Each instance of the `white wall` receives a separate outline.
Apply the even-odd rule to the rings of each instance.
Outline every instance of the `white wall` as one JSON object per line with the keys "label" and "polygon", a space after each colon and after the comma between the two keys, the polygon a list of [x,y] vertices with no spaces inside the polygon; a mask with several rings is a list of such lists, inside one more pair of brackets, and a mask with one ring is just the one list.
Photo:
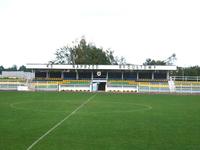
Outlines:
{"label": "white wall", "polygon": [[106,86],[106,92],[119,92],[117,91],[122,92],[138,92],[138,87],[128,86],[120,86],[116,87],[108,86],[110,87]]}
{"label": "white wall", "polygon": [[72,86],[74,85],[70,86],[65,86],[59,85],[59,91],[90,91],[90,86]]}

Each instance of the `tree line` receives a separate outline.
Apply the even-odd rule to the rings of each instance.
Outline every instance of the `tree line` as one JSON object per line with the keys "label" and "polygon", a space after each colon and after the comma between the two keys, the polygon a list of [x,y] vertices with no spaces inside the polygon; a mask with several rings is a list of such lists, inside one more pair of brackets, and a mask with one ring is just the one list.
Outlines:
{"label": "tree line", "polygon": [[14,65],[11,67],[6,68],[2,65],[0,65],[0,73],[1,75],[2,71],[29,71],[31,70],[27,69],[25,65],[21,65],[18,69],[17,65]]}
{"label": "tree line", "polygon": [[[172,72],[172,75],[175,76],[200,76],[200,66],[192,66],[190,67],[179,67],[178,66],[177,71]],[[13,67],[6,68],[1,65],[0,66],[0,73],[1,75],[2,71],[21,71],[30,72],[30,70],[28,69],[23,65],[18,68],[17,67],[16,65],[11,66]],[[157,63],[160,62],[160,60],[153,60],[151,61],[155,62],[153,61],[158,62],[155,64],[151,64],[154,65],[159,65]],[[147,62],[142,63],[144,64]],[[163,62],[162,63],[163,65]],[[160,66],[160,63],[159,64]]]}

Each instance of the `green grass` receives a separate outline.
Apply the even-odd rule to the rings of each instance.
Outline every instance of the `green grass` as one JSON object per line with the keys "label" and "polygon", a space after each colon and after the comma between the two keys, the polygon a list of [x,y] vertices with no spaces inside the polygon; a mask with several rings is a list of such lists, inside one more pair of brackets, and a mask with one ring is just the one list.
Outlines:
{"label": "green grass", "polygon": [[[32,150],[200,150],[200,96],[157,95],[117,94],[103,93],[99,93],[70,117],[33,147]],[[94,94],[88,93],[82,93],[30,92],[0,92],[0,150],[25,150],[36,140],[56,124],[68,115]]]}

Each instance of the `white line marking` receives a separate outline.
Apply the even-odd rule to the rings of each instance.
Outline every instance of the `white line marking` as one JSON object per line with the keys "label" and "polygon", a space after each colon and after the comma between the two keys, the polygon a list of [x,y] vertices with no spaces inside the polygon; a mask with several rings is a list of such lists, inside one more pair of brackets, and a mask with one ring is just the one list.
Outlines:
{"label": "white line marking", "polygon": [[[136,109],[124,110],[112,111],[112,110],[105,112],[107,111],[99,112],[101,111],[97,112],[99,111],[95,112],[89,112],[89,114],[92,114],[92,113],[97,114],[106,114],[121,113],[128,113],[141,111],[145,111],[153,109],[153,107],[149,105],[134,103],[128,103],[116,102],[94,102],[94,101],[91,103],[89,104],[95,103],[93,104],[97,104],[99,103],[99,104],[103,103],[107,104],[105,103],[118,104],[124,104],[122,105],[126,104],[136,106],[141,106],[145,108]],[[88,114],[87,112],[81,112],[78,114]]]}
{"label": "white line marking", "polygon": [[[32,108],[34,109],[28,108],[19,107],[16,105],[23,104],[31,104],[36,102],[34,101],[23,101],[21,102],[13,103],[9,105],[11,108],[18,110],[34,111],[39,112],[50,112],[55,113],[55,112],[59,113],[57,112],[70,113],[67,111],[58,111],[60,110],[56,111],[51,110],[53,111],[44,110],[36,109]],[[61,103],[70,104],[76,104],[73,102],[68,102],[70,101],[64,102],[65,101],[60,101],[61,102]],[[56,103],[57,102],[58,104],[59,101],[44,101],[43,102],[53,103],[51,102]]]}
{"label": "white line marking", "polygon": [[96,96],[96,95],[97,94],[93,95],[90,97],[79,106],[68,115],[62,120],[55,125],[40,137],[29,146],[26,150],[30,150],[40,141],[46,136],[49,134],[55,129],[62,124],[62,123],[73,115],[80,109],[85,105]]}

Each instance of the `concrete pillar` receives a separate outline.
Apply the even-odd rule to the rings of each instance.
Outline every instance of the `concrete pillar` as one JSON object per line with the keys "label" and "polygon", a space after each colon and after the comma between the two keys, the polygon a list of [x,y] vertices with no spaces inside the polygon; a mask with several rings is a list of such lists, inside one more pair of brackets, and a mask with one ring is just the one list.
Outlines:
{"label": "concrete pillar", "polygon": [[169,80],[170,76],[169,75],[169,71],[167,71],[166,79]]}
{"label": "concrete pillar", "polygon": [[62,70],[61,74],[61,78],[64,79],[64,72]]}
{"label": "concrete pillar", "polygon": [[33,77],[34,79],[35,77],[35,70],[32,69]]}
{"label": "concrete pillar", "polygon": [[122,70],[122,78],[121,78],[123,81],[124,77],[124,72]]}
{"label": "concrete pillar", "polygon": [[108,72],[107,70],[106,76],[106,80],[108,80]]}
{"label": "concrete pillar", "polygon": [[152,72],[152,80],[154,80],[154,72]]}
{"label": "concrete pillar", "polygon": [[139,72],[137,72],[137,80],[139,80]]}
{"label": "concrete pillar", "polygon": [[46,79],[48,79],[50,77],[49,72],[50,71],[46,71]]}
{"label": "concrete pillar", "polygon": [[91,75],[91,76],[92,81],[94,77],[93,72],[92,70]]}
{"label": "concrete pillar", "polygon": [[79,78],[79,75],[77,70],[76,72],[76,80],[80,79]]}

